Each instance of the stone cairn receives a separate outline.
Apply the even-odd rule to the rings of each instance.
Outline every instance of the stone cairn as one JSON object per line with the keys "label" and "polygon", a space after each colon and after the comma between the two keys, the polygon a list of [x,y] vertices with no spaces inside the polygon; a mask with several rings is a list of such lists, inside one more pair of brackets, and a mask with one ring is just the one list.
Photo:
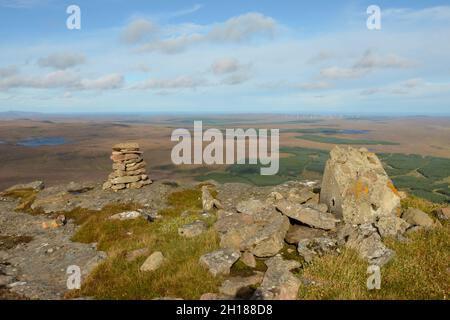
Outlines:
{"label": "stone cairn", "polygon": [[109,175],[108,180],[104,183],[103,188],[104,190],[111,189],[116,191],[128,188],[131,189],[138,189],[144,186],[152,183],[147,174],[145,168],[146,164],[142,157],[143,152],[141,151],[138,143],[120,143],[113,146],[112,150],[111,160],[114,162],[112,167],[114,171]]}

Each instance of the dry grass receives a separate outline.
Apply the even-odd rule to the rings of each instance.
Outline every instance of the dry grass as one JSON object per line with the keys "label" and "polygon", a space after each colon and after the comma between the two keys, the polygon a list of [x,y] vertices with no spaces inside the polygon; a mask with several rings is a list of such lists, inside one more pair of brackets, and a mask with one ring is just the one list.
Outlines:
{"label": "dry grass", "polygon": [[[410,300],[421,299],[434,299],[447,300],[450,296],[450,223],[444,223],[442,227],[437,227],[430,230],[422,230],[409,235],[406,242],[400,242],[393,239],[386,239],[385,244],[396,252],[395,258],[381,269],[382,284],[380,290],[369,291],[365,285],[368,277],[366,273],[368,265],[365,261],[361,260],[356,252],[345,248],[339,256],[326,256],[314,261],[303,270],[302,276],[309,280],[315,281],[317,285],[302,286],[299,293],[299,299],[406,299]],[[410,198],[402,202],[404,208],[411,206],[419,208],[425,212],[432,213],[438,206],[422,199]]]}
{"label": "dry grass", "polygon": [[[222,279],[212,277],[198,263],[199,257],[218,248],[218,239],[215,231],[211,229],[203,234],[192,239],[183,238],[178,235],[178,228],[199,218],[200,194],[198,189],[190,189],[176,192],[169,196],[168,201],[171,207],[161,210],[162,220],[150,223],[143,219],[124,221],[112,221],[108,219],[114,208],[106,208],[85,220],[73,238],[76,242],[98,242],[98,249],[108,252],[108,259],[103,263],[84,281],[81,291],[72,293],[67,297],[73,297],[78,295],[91,296],[100,299],[150,299],[167,296],[188,299],[198,299],[202,293],[216,291]],[[141,257],[132,262],[126,262],[125,254],[133,249],[149,248],[151,252],[161,251],[167,259],[164,265],[154,272],[141,272],[139,268],[147,257]],[[210,218],[205,221],[210,225],[214,223],[214,218]]]}

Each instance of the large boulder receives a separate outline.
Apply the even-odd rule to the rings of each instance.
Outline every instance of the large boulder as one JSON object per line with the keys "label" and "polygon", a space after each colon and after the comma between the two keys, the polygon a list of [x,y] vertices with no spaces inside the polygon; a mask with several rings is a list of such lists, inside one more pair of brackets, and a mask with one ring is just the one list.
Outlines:
{"label": "large boulder", "polygon": [[357,149],[350,147],[342,147],[336,146],[330,153],[330,159],[327,161],[323,178],[320,196],[320,202],[328,205],[330,211],[343,218],[346,223],[354,224],[375,223],[379,217],[386,216],[398,215],[400,211],[400,197],[398,192],[390,180],[377,156],[364,148]]}

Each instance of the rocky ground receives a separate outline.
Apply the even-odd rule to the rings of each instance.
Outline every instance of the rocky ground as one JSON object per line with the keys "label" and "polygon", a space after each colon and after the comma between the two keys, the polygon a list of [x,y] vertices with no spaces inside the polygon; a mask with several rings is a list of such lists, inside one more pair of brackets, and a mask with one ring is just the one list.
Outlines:
{"label": "rocky ground", "polygon": [[[395,252],[385,246],[383,239],[391,236],[403,242],[407,233],[421,229],[439,227],[440,223],[418,209],[410,208],[404,211],[400,207],[401,195],[393,186],[375,155],[364,150],[338,148],[328,162],[324,181],[294,181],[273,187],[253,187],[243,184],[217,184],[213,182],[201,185],[202,210],[199,217],[214,215],[213,229],[221,239],[218,250],[203,255],[197,260],[213,277],[223,277],[224,281],[217,292],[205,292],[201,299],[233,299],[242,297],[256,299],[296,299],[300,286],[305,280],[296,276],[294,271],[300,267],[299,259],[308,263],[325,255],[339,255],[343,247],[352,248],[369,264],[383,266],[395,256]],[[115,214],[111,219],[130,220],[145,217],[149,222],[162,218],[157,213],[167,206],[167,197],[174,192],[199,186],[165,181],[157,181],[138,190],[128,189],[117,192],[102,189],[101,184],[75,183],[46,188],[39,182],[13,187],[5,192],[0,202],[0,294],[4,298],[61,299],[67,291],[67,268],[71,265],[79,265],[85,278],[107,255],[96,250],[96,244],[83,244],[70,241],[78,228],[71,219],[66,220],[63,215],[77,208],[97,210],[114,203],[135,203],[142,209]],[[140,256],[149,256],[140,267],[140,272],[154,272],[166,262],[165,252],[153,252],[150,247],[128,252],[126,259],[131,262]],[[178,227],[180,237],[195,238],[207,231],[210,226],[201,219]],[[262,261],[265,265],[264,272],[256,271],[247,276],[229,276],[231,267],[238,261],[253,269]],[[17,199],[11,197],[15,190],[35,190],[36,194],[27,206],[21,206]],[[287,244],[296,245],[295,259],[288,259],[280,254]],[[449,218],[448,207],[439,213],[443,221]]]}
{"label": "rocky ground", "polygon": [[11,293],[33,299],[62,299],[66,290],[67,268],[72,265],[78,265],[87,274],[100,262],[105,258],[105,254],[96,250],[95,244],[83,244],[70,241],[75,229],[74,223],[70,222],[61,227],[46,227],[50,219],[45,216],[33,216],[26,213],[15,212],[16,201],[7,199],[0,202],[0,287],[8,288]]}

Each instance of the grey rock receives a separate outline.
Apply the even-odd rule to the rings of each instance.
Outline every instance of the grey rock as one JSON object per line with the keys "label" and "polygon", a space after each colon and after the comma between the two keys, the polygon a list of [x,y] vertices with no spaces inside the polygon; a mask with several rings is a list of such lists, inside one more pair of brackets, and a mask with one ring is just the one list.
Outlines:
{"label": "grey rock", "polygon": [[236,209],[238,212],[251,215],[259,212],[265,210],[266,206],[267,205],[263,202],[259,200],[253,199],[248,199],[250,200],[245,200],[240,202],[236,205]]}
{"label": "grey rock", "polygon": [[340,220],[335,218],[332,214],[328,213],[321,212],[317,210],[298,204],[286,200],[282,200],[276,203],[276,208],[281,212],[287,216],[293,219],[313,227],[326,230],[330,230],[335,228],[336,224]]}
{"label": "grey rock", "polygon": [[243,263],[249,267],[254,268],[256,267],[256,260],[254,256],[251,252],[246,251],[244,252],[243,252],[240,259]]}
{"label": "grey rock", "polygon": [[140,271],[145,272],[151,272],[156,270],[160,268],[163,264],[165,262],[165,258],[161,252],[157,251],[150,255],[145,261],[140,268]]}
{"label": "grey rock", "polygon": [[12,186],[5,190],[5,192],[10,192],[18,190],[22,190],[29,189],[36,191],[40,191],[40,190],[44,189],[45,186],[43,181],[34,181],[32,182],[23,184],[19,184]]}
{"label": "grey rock", "polygon": [[194,223],[187,224],[179,228],[178,229],[178,234],[183,237],[190,238],[198,236],[207,230],[207,224],[203,221],[197,220],[199,221],[192,222]]}
{"label": "grey rock", "polygon": [[95,188],[95,184],[91,183],[82,183],[70,182],[67,186],[67,192],[71,193],[75,193],[75,194],[87,192],[92,190]]}
{"label": "grey rock", "polygon": [[285,237],[285,241],[290,244],[298,244],[299,241],[307,239],[311,239],[324,236],[326,233],[325,231],[318,229],[316,229],[301,225],[291,225]]}
{"label": "grey rock", "polygon": [[298,244],[297,250],[300,256],[304,258],[306,262],[311,262],[314,257],[320,257],[326,254],[337,253],[339,252],[338,249],[337,241],[329,238],[323,237],[319,237],[317,238],[300,240]]}
{"label": "grey rock", "polygon": [[405,221],[414,226],[428,227],[429,228],[433,227],[435,224],[433,220],[429,215],[422,211],[418,209],[414,208],[409,208],[403,213],[402,217]]}
{"label": "grey rock", "polygon": [[410,226],[411,225],[404,220],[395,216],[382,216],[384,217],[380,217],[376,224],[378,231],[382,237],[390,237],[388,236],[396,237],[396,236],[404,234],[404,233]]}
{"label": "grey rock", "polygon": [[208,211],[213,209],[214,208],[218,209],[222,209],[222,204],[216,199],[211,195],[208,189],[208,186],[202,186],[202,204],[203,210]]}
{"label": "grey rock", "polygon": [[265,262],[268,268],[264,276],[261,286],[256,290],[253,298],[257,300],[293,300],[297,299],[298,291],[301,283],[300,279],[290,272],[292,270],[300,267],[300,262],[289,260],[284,260],[281,256],[277,255],[269,259]]}
{"label": "grey rock", "polygon": [[199,261],[200,265],[206,267],[210,273],[214,276],[223,275],[227,275],[230,273],[230,269],[235,262],[240,258],[240,252],[236,250],[232,249],[221,249],[216,251],[206,254],[200,257]]}
{"label": "grey rock", "polygon": [[249,251],[254,255],[258,257],[269,257],[273,256],[279,252],[283,248],[284,242],[284,238],[290,226],[288,218],[284,216],[277,214],[274,218],[270,223],[265,224],[253,235],[245,239],[242,244],[241,248]]}
{"label": "grey rock", "polygon": [[399,211],[400,205],[400,197],[398,192],[393,185],[377,156],[373,153],[369,152],[364,148],[357,149],[350,147],[344,147],[336,146],[330,153],[330,158],[327,162],[323,178],[320,199],[321,202],[327,204],[331,212],[337,214],[338,217],[343,217],[344,222],[352,224],[375,223],[379,217],[395,215]]}
{"label": "grey rock", "polygon": [[141,217],[141,213],[138,211],[128,211],[116,214],[115,214],[110,217],[111,220],[118,220],[122,221],[129,220],[133,220],[138,218]]}
{"label": "grey rock", "polygon": [[366,224],[352,229],[347,236],[346,246],[350,248],[354,249],[358,251],[360,256],[371,264],[382,266],[388,262],[395,256],[395,252],[384,245],[379,234],[377,232],[375,227],[370,224]]}
{"label": "grey rock", "polygon": [[287,199],[289,201],[300,204],[303,204],[312,199],[316,196],[315,195],[309,188],[303,188],[301,189],[291,189],[289,192]]}
{"label": "grey rock", "polygon": [[241,299],[250,298],[253,294],[255,290],[250,287],[256,285],[260,283],[263,279],[264,273],[260,272],[255,272],[255,274],[251,276],[247,277],[235,277],[225,280],[219,288],[219,292],[224,295],[235,298],[243,298]]}

